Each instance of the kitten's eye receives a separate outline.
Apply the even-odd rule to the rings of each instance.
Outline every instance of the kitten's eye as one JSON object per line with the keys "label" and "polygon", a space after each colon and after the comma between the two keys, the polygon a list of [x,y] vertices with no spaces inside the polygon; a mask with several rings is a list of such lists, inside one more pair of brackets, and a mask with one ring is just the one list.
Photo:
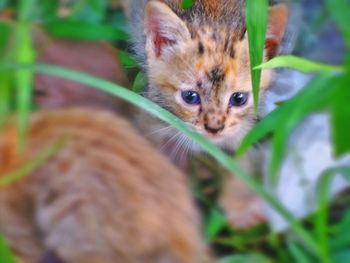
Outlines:
{"label": "kitten's eye", "polygon": [[236,92],[234,93],[233,93],[231,97],[229,102],[230,104],[230,106],[242,106],[247,103],[248,99],[248,93]]}
{"label": "kitten's eye", "polygon": [[197,92],[189,90],[187,91],[182,91],[181,95],[183,100],[188,104],[192,105],[196,105],[200,104],[201,101],[200,96]]}

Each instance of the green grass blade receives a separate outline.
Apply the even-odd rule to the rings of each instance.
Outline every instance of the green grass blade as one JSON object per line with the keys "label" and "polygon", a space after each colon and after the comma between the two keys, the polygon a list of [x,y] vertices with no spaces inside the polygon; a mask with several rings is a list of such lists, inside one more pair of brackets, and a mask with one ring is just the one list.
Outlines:
{"label": "green grass blade", "polygon": [[238,255],[230,256],[223,258],[218,261],[218,263],[272,263],[272,261],[264,256],[262,255],[254,254],[250,254],[248,255]]}
{"label": "green grass blade", "polygon": [[334,95],[332,99],[331,113],[332,130],[334,150],[336,156],[340,156],[350,152],[350,112],[349,102],[350,92],[350,71],[341,76],[336,79],[332,84],[332,89],[334,89]]}
{"label": "green grass blade", "polygon": [[[11,71],[4,71],[0,73],[0,81],[1,85],[0,90],[0,129],[10,111],[10,104],[11,96],[10,98],[11,80]],[[8,45],[11,34],[12,26],[8,23],[0,23],[0,58],[4,63],[9,62],[9,49]]]}
{"label": "green grass blade", "polygon": [[288,249],[293,257],[294,257],[294,261],[292,262],[305,263],[310,263],[314,262],[313,260],[309,258],[309,257],[299,246],[292,242],[288,242],[287,247],[288,245]]}
{"label": "green grass blade", "polygon": [[[27,124],[31,106],[32,83],[33,81],[33,72],[29,70],[23,68],[15,71],[14,74],[16,93],[16,100],[18,126],[18,132],[20,140],[20,148],[24,147]],[[31,25],[25,22],[21,22],[17,24],[16,33],[16,41],[17,45],[15,49],[16,62],[20,64],[27,64],[34,63],[34,57],[35,59],[34,50],[32,45],[31,32]]]}
{"label": "green grass blade", "polygon": [[8,41],[11,34],[12,28],[12,23],[8,23],[1,21],[0,24],[0,57],[2,58],[5,54],[6,48],[8,45]]}
{"label": "green grass blade", "polygon": [[1,85],[0,92],[0,131],[1,133],[1,128],[6,118],[10,111],[10,105],[11,95],[10,91],[11,87],[11,80],[10,71],[3,71],[5,72],[0,72],[0,81]]}
{"label": "green grass blade", "polygon": [[136,93],[141,93],[143,91],[147,84],[146,83],[144,74],[140,71],[136,76],[133,83],[132,87],[132,91]]}
{"label": "green grass blade", "polygon": [[46,32],[55,37],[62,38],[66,38],[78,40],[82,40],[101,41],[101,40],[108,41],[129,40],[129,35],[125,32],[113,26],[105,24],[96,24],[78,21],[59,20],[45,24],[44,28]]}
{"label": "green grass blade", "polygon": [[[135,93],[105,80],[90,76],[86,74],[72,70],[66,69],[61,67],[46,65],[35,65],[31,66],[24,66],[26,69],[41,73],[63,77],[98,89],[121,98],[144,110],[163,121],[166,122],[185,134],[188,137],[197,143],[201,148],[207,152],[222,165],[242,180],[255,192],[260,196],[284,218],[288,222],[295,233],[302,240],[304,245],[311,252],[317,255],[317,247],[314,241],[307,231],[305,231],[301,225],[281,204],[272,194],[264,190],[264,189],[254,178],[239,167],[236,162],[233,161],[231,157],[227,155],[221,150],[207,140],[202,136],[187,127],[188,126],[175,116],[158,105]],[[21,66],[11,65],[1,65],[0,69],[17,68]]]}
{"label": "green grass blade", "polygon": [[246,0],[246,21],[248,34],[250,59],[252,80],[253,92],[255,108],[255,111],[258,112],[259,98],[261,71],[260,69],[256,70],[252,69],[259,65],[263,63],[263,54],[265,45],[265,41],[267,29],[268,15],[268,0]]}
{"label": "green grass blade", "polygon": [[0,262],[5,263],[17,263],[5,240],[1,235],[0,237]]}
{"label": "green grass blade", "polygon": [[290,68],[306,73],[330,72],[339,72],[344,70],[341,66],[337,66],[320,63],[312,61],[302,58],[290,55],[285,55],[287,56],[282,56],[276,57],[272,59],[267,62],[256,67],[253,69],[263,69],[286,68]]}
{"label": "green grass blade", "polygon": [[221,229],[226,225],[227,221],[226,217],[216,208],[212,208],[212,209],[210,212],[207,223],[204,225],[206,225],[205,234],[206,240],[209,242],[213,241],[218,234]]}
{"label": "green grass blade", "polygon": [[182,0],[182,4],[181,5],[183,9],[188,9],[192,8],[193,4],[194,4],[194,0]]}
{"label": "green grass blade", "polygon": [[343,216],[342,217],[341,221],[335,224],[333,224],[329,225],[329,228],[332,235],[333,236],[330,241],[330,247],[331,251],[338,251],[350,247],[350,235],[348,234],[348,230],[350,223],[350,210],[347,210]]}
{"label": "green grass blade", "polygon": [[129,53],[121,50],[117,50],[118,57],[120,62],[124,68],[134,68],[138,67],[138,64],[134,58],[132,54]]}
{"label": "green grass blade", "polygon": [[31,20],[32,13],[34,8],[36,7],[36,4],[37,0],[20,0],[18,3],[17,11],[18,15],[18,20],[22,22]]}
{"label": "green grass blade", "polygon": [[318,184],[318,211],[316,215],[315,226],[319,249],[321,255],[323,260],[322,262],[328,263],[332,262],[331,258],[331,254],[329,240],[329,229],[328,225],[329,211],[328,207],[329,199],[329,193],[330,187],[335,175],[342,174],[349,178],[350,178],[350,167],[343,166],[343,167],[330,168],[323,173],[320,177]]}
{"label": "green grass blade", "polygon": [[60,3],[56,0],[44,0],[46,1],[41,1],[39,5],[38,4],[38,8],[40,19],[42,19],[43,23],[57,19],[58,13],[59,13]]}

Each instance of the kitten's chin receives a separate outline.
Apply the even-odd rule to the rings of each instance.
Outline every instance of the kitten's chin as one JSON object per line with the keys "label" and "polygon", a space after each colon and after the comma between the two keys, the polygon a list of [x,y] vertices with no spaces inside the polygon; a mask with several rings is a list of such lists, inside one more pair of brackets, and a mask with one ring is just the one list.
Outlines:
{"label": "kitten's chin", "polygon": [[[214,136],[216,137],[210,136],[202,135],[209,141],[218,147],[228,152],[232,153],[236,150],[239,145],[241,140],[234,136]],[[203,150],[195,143],[193,143],[191,147],[191,151],[194,152],[202,152]]]}

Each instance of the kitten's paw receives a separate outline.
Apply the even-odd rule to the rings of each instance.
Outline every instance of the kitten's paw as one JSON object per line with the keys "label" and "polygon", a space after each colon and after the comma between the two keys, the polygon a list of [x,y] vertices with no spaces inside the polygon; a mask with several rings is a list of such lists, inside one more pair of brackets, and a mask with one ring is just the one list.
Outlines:
{"label": "kitten's paw", "polygon": [[261,199],[244,184],[236,178],[232,178],[227,181],[224,188],[219,200],[220,205],[226,215],[228,219],[230,224],[236,229],[247,229],[263,223],[266,221],[266,218],[263,211],[263,203]]}
{"label": "kitten's paw", "polygon": [[257,225],[264,223],[266,220],[265,216],[262,210],[262,202],[260,199],[250,200],[247,202],[244,200],[237,200],[233,201],[229,204],[225,205],[221,205],[227,217],[229,222],[233,228],[242,230],[251,228]]}

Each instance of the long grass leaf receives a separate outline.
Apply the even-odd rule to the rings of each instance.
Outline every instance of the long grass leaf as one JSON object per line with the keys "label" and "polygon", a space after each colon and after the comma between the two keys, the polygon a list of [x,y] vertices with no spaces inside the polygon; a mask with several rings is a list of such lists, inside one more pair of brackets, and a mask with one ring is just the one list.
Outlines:
{"label": "long grass leaf", "polygon": [[22,0],[18,1],[17,14],[18,12],[18,20],[21,22],[27,21],[31,20],[33,10],[36,6],[36,4],[37,0]]}
{"label": "long grass leaf", "polygon": [[16,262],[15,258],[9,248],[5,240],[1,235],[0,237],[0,262],[5,263],[17,263],[17,260]]}
{"label": "long grass leaf", "polygon": [[[11,71],[4,71],[0,73],[0,81],[1,85],[0,90],[0,130],[4,121],[10,110],[10,104],[11,96],[10,98],[11,80]],[[8,23],[0,23],[0,58],[4,63],[9,62],[10,55],[9,48],[9,40],[11,35],[12,25]]]}
{"label": "long grass leaf", "polygon": [[250,254],[248,255],[240,255],[228,256],[223,258],[218,261],[218,263],[272,263],[272,261],[268,258],[262,255],[254,254]]}
{"label": "long grass leaf", "polygon": [[343,166],[339,167],[331,168],[325,171],[320,177],[318,184],[318,211],[316,215],[316,221],[315,219],[316,229],[316,234],[318,242],[319,250],[321,257],[322,255],[323,262],[328,263],[332,263],[330,250],[328,222],[329,214],[328,204],[329,200],[329,192],[331,184],[335,176],[341,174],[345,176],[350,179],[350,167]]}
{"label": "long grass leaf", "polygon": [[344,70],[341,66],[330,65],[316,62],[302,58],[290,55],[285,55],[287,56],[282,56],[276,57],[272,59],[267,62],[256,67],[253,69],[263,69],[286,68],[290,68],[303,72],[307,73],[328,72],[339,72]]}
{"label": "long grass leaf", "polygon": [[294,261],[292,262],[305,263],[311,263],[314,261],[308,257],[308,256],[299,246],[292,242],[288,242],[287,247],[288,245],[288,249],[294,258]]}
{"label": "long grass leaf", "polygon": [[133,82],[132,89],[133,92],[137,93],[141,93],[144,89],[146,87],[146,83],[144,74],[140,71],[136,76]]}
{"label": "long grass leaf", "polygon": [[[23,148],[25,142],[25,138],[27,123],[29,116],[31,105],[32,84],[33,80],[33,72],[23,68],[15,71],[14,73],[16,93],[16,101],[18,125],[18,132],[20,139],[20,148]],[[16,41],[17,45],[15,49],[16,62],[22,64],[27,64],[34,63],[34,57],[35,59],[34,50],[32,45],[31,32],[31,25],[26,22],[19,22],[16,28]]]}
{"label": "long grass leaf", "polygon": [[252,82],[253,88],[254,102],[256,113],[258,110],[259,98],[261,71],[260,69],[256,70],[252,69],[259,65],[263,62],[263,55],[264,51],[266,34],[267,30],[268,14],[268,0],[246,0],[246,20],[248,35],[251,70]]}
{"label": "long grass leaf", "polygon": [[332,132],[333,138],[334,152],[336,156],[340,156],[350,152],[350,111],[349,102],[348,98],[350,97],[350,72],[348,72],[334,80],[332,87],[334,90],[334,95],[330,98],[331,102],[331,107],[332,119],[331,117],[332,125]]}

